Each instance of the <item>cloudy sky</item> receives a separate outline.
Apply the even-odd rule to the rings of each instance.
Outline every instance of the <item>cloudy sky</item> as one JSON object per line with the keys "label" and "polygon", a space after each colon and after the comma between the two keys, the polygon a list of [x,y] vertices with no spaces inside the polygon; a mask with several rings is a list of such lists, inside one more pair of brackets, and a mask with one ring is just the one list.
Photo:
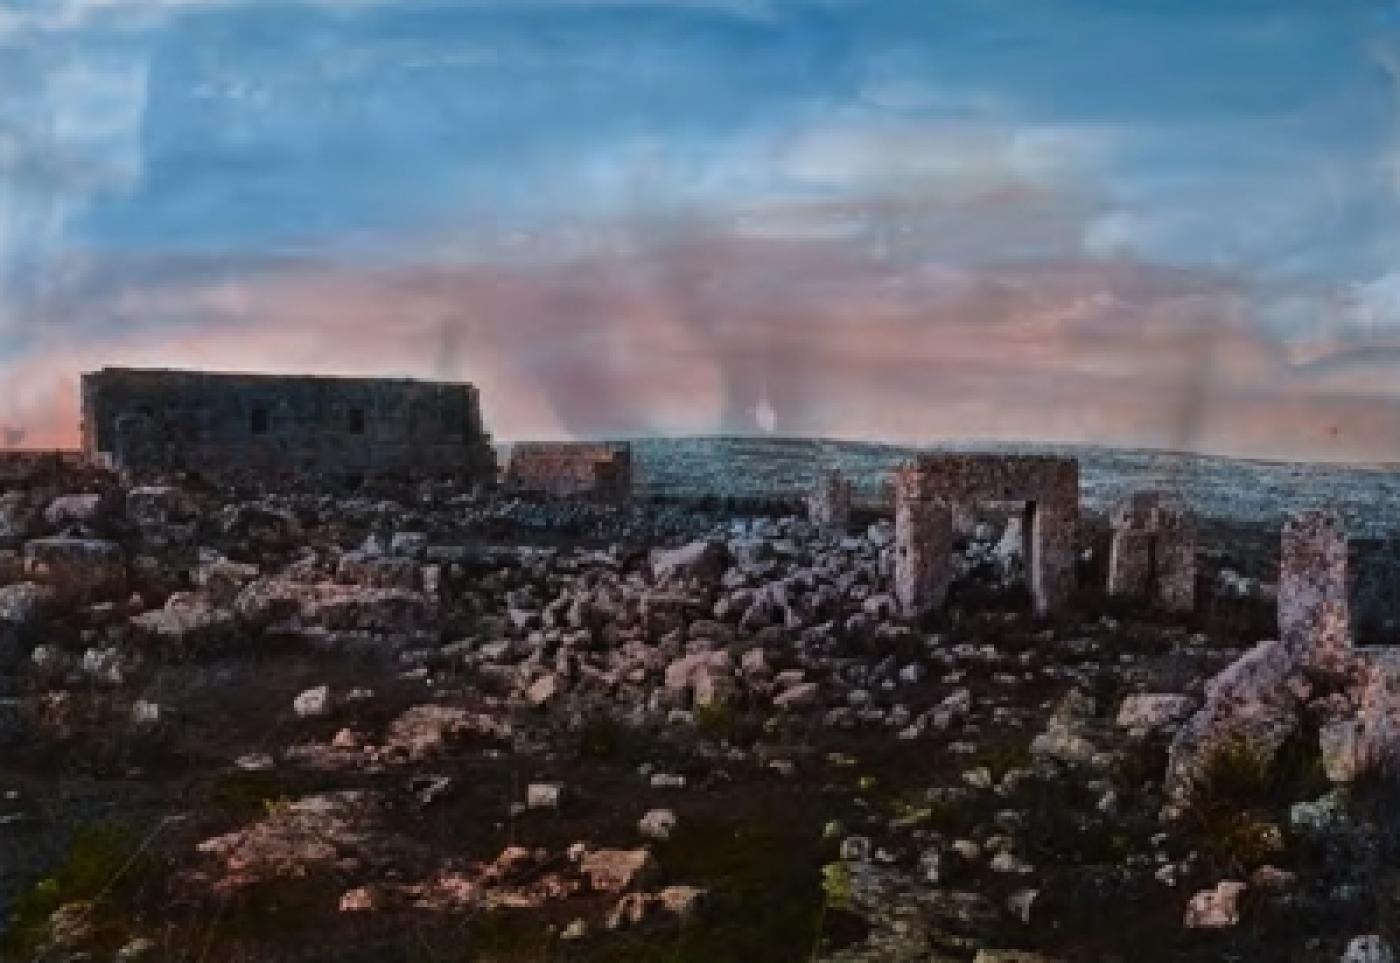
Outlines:
{"label": "cloudy sky", "polygon": [[976,438],[1081,441],[1301,458],[1400,460],[1400,8],[1391,0],[832,0],[0,0],[0,424],[25,428],[27,445],[76,441],[75,374],[105,364],[450,377],[478,382],[490,424],[501,439],[749,431],[915,441]]}

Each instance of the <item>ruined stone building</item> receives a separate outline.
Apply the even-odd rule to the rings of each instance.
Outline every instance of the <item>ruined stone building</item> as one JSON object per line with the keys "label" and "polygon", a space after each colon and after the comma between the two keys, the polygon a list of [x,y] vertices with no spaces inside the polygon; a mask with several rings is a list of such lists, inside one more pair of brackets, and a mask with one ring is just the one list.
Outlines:
{"label": "ruined stone building", "polygon": [[513,489],[557,496],[586,496],[604,499],[626,499],[632,488],[632,467],[631,446],[624,442],[601,443],[587,442],[523,442],[512,445],[506,471],[506,484]]}
{"label": "ruined stone building", "polygon": [[1161,491],[1140,491],[1130,495],[1114,506],[1108,515],[1112,531],[1107,589],[1109,596],[1149,601],[1165,611],[1184,614],[1192,612],[1196,606],[1197,550],[1195,529],[1186,508]]}
{"label": "ruined stone building", "polygon": [[268,476],[323,473],[348,477],[403,473],[489,479],[495,472],[494,452],[482,420],[476,388],[468,384],[395,379],[214,373],[157,369],[107,368],[83,375],[81,392],[83,454],[131,471],[190,470],[216,474],[250,472]]}
{"label": "ruined stone building", "polygon": [[1079,472],[1077,459],[1048,456],[983,454],[927,454],[909,461],[895,475],[895,590],[905,615],[916,618],[943,605],[953,578],[952,555],[955,513],[973,504],[986,501],[1022,503],[1022,533],[1028,583],[1036,611],[1043,614],[1063,607],[1075,588],[1075,539],[1079,517]]}

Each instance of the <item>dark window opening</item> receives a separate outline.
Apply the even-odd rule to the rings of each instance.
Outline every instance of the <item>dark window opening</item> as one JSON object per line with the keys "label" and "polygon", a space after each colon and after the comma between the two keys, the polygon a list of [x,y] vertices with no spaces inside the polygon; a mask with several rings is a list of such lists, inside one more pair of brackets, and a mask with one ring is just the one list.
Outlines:
{"label": "dark window opening", "polygon": [[360,435],[364,434],[366,430],[366,421],[364,409],[353,408],[349,410],[348,419],[348,429],[350,433]]}
{"label": "dark window opening", "polygon": [[255,435],[264,435],[268,433],[269,427],[269,416],[267,410],[263,408],[256,408],[251,411],[250,422],[251,432]]}

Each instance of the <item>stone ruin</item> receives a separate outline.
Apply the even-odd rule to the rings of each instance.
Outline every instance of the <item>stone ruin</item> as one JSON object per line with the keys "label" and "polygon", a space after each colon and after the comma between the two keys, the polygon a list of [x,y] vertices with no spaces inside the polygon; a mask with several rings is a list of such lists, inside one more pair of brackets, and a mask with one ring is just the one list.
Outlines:
{"label": "stone ruin", "polygon": [[630,496],[632,488],[632,466],[631,447],[629,443],[547,442],[516,443],[511,448],[505,476],[507,486],[515,490],[535,492],[555,497],[585,496],[608,500],[623,500]]}
{"label": "stone ruin", "polygon": [[1323,511],[1310,511],[1291,516],[1285,523],[1281,535],[1278,598],[1279,639],[1292,653],[1308,655],[1308,661],[1317,664],[1332,663],[1344,658],[1351,648],[1351,632],[1348,596],[1348,542],[1340,520],[1335,514]]}
{"label": "stone ruin", "polygon": [[1191,613],[1196,605],[1196,533],[1184,507],[1158,492],[1136,492],[1118,503],[1109,514],[1112,531],[1107,588],[1109,596],[1150,601],[1164,611],[1175,613]]}
{"label": "stone ruin", "polygon": [[923,455],[908,462],[895,473],[895,588],[902,611],[907,617],[919,617],[942,606],[952,581],[954,516],[959,507],[984,501],[1023,502],[1023,550],[1029,587],[1037,613],[1044,614],[1064,607],[1075,585],[1075,542],[1079,513],[1079,471],[1077,459],[1052,456],[942,453]]}
{"label": "stone ruin", "polygon": [[808,510],[809,520],[820,529],[826,532],[840,534],[849,530],[854,487],[852,482],[844,477],[839,470],[832,469],[822,474],[808,497]]}
{"label": "stone ruin", "polygon": [[[1263,759],[1271,761],[1288,738],[1298,731],[1305,713],[1319,719],[1318,743],[1323,767],[1332,783],[1348,783],[1377,766],[1394,766],[1400,759],[1400,647],[1354,647],[1349,605],[1348,542],[1341,520],[1330,511],[1305,511],[1288,517],[1281,532],[1277,606],[1278,638],[1257,644],[1206,684],[1206,703],[1173,738],[1167,777],[1170,795],[1182,800],[1205,762],[1231,742],[1243,742]],[[1318,678],[1332,679],[1333,694],[1314,696]]]}
{"label": "stone ruin", "polygon": [[495,456],[482,421],[477,390],[470,384],[394,379],[216,373],[155,369],[106,368],[83,375],[81,385],[83,455],[125,471],[143,473],[186,471],[223,475],[257,472],[262,477],[324,473],[350,479],[382,474],[411,473],[489,481],[495,474]]}

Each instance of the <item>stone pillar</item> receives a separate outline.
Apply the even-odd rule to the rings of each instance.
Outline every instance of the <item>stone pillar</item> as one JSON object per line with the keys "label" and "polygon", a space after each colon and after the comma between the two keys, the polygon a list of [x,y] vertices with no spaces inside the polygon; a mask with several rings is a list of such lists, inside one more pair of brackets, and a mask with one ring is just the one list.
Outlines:
{"label": "stone pillar", "polygon": [[1292,651],[1314,664],[1326,664],[1347,653],[1351,647],[1347,576],[1347,541],[1339,517],[1328,511],[1308,511],[1289,517],[1282,530],[1278,604],[1279,638]]}
{"label": "stone pillar", "polygon": [[1107,591],[1110,596],[1140,599],[1147,597],[1151,588],[1153,569],[1153,534],[1147,531],[1133,528],[1120,528],[1113,532],[1109,558]]}
{"label": "stone pillar", "polygon": [[1042,616],[1061,608],[1071,600],[1075,586],[1075,537],[1078,521],[1078,500],[1058,499],[1028,503],[1025,527],[1027,536],[1026,571],[1035,611]]}
{"label": "stone pillar", "polygon": [[838,470],[831,470],[821,475],[808,499],[809,520],[823,531],[836,534],[844,534],[849,530],[853,484],[845,479]]}
{"label": "stone pillar", "polygon": [[1176,525],[1161,528],[1157,533],[1154,549],[1155,570],[1154,575],[1153,598],[1157,605],[1166,612],[1188,614],[1196,609],[1196,545],[1195,532],[1180,519]]}
{"label": "stone pillar", "polygon": [[897,486],[895,516],[895,590],[903,615],[910,618],[918,618],[942,606],[952,580],[952,509],[947,503],[939,500],[913,497],[901,486]]}

